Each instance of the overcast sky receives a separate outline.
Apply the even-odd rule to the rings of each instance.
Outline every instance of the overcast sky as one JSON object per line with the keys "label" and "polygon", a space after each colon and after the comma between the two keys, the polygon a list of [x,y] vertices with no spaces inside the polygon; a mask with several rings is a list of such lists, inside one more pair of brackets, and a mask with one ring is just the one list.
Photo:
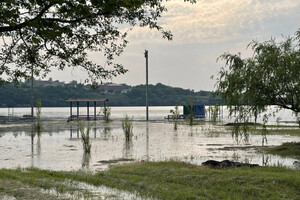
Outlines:
{"label": "overcast sky", "polygon": [[[162,38],[161,34],[155,31],[151,31],[146,28],[135,28],[130,32],[128,37],[129,43],[122,56],[116,60],[123,64],[129,71],[129,72],[111,80],[112,82],[136,85],[145,83],[145,65],[144,50],[149,49],[149,84],[161,83],[172,86],[197,90],[213,90],[215,81],[209,78],[217,72],[225,64],[221,62],[216,63],[216,59],[224,52],[236,53],[241,51],[242,57],[246,57],[250,55],[250,51],[246,49],[247,44],[254,39],[260,41],[264,41],[274,37],[280,39],[282,35],[293,35],[300,27],[300,0],[198,0],[196,4],[184,3],[183,0],[172,0],[166,4],[168,11],[159,21],[165,29],[172,31],[174,37],[172,41],[168,41]],[[75,69],[62,72],[53,71],[48,77],[68,82],[72,80],[83,80],[88,76],[83,72]],[[90,54],[92,60],[100,64],[105,62],[98,54]]]}

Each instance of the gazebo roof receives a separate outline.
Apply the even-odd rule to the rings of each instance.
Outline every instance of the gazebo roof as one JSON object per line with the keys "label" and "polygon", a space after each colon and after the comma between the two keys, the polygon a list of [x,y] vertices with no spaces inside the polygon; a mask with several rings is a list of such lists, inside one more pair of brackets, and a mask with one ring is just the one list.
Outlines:
{"label": "gazebo roof", "polygon": [[101,102],[108,101],[108,99],[104,98],[80,98],[76,99],[71,99],[65,100],[68,102]]}

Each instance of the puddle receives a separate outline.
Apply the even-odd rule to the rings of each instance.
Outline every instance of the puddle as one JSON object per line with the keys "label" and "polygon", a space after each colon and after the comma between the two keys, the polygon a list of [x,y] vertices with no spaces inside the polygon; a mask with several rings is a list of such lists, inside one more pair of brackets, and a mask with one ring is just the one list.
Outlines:
{"label": "puddle", "polygon": [[115,189],[104,186],[96,186],[81,182],[76,182],[72,181],[72,183],[68,182],[64,183],[66,185],[75,189],[71,192],[65,192],[63,193],[59,192],[55,189],[54,188],[45,190],[46,189],[42,189],[41,192],[45,194],[49,194],[53,196],[55,196],[60,199],[105,199],[109,200],[111,199],[128,200],[132,199],[133,200],[141,200],[145,199],[135,194],[125,191]]}

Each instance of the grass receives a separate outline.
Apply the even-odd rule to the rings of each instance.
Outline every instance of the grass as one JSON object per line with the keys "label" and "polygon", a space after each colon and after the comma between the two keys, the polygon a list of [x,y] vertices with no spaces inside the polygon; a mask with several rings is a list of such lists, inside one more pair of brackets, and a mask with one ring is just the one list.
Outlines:
{"label": "grass", "polygon": [[170,111],[171,115],[172,113],[172,117],[174,124],[174,130],[177,130],[178,126],[177,125],[178,117],[180,113],[177,105],[176,104],[174,111],[172,108]]}
{"label": "grass", "polygon": [[[283,128],[281,129],[267,129],[268,132],[266,133],[269,135],[287,135],[300,136],[300,129],[298,128]],[[256,130],[255,132],[259,134],[260,134],[260,130]]]}
{"label": "grass", "polygon": [[[85,182],[94,185],[104,185],[132,192],[136,192],[143,197],[148,197],[160,199],[300,199],[300,175],[299,171],[278,167],[237,168],[223,170],[219,169],[218,170],[189,164],[181,162],[169,161],[167,162],[143,162],[111,167],[108,171],[95,173],[73,172],[57,172],[32,168],[25,170],[27,171],[0,169],[0,181],[18,182],[27,187],[32,188],[48,188],[55,187],[63,191],[68,191],[73,189],[62,186],[61,183],[66,180]],[[6,193],[9,188],[6,184],[2,184],[0,188],[0,194]],[[8,195],[15,196],[16,190]]]}
{"label": "grass", "polygon": [[91,145],[90,134],[91,126],[93,125],[88,125],[86,129],[86,133],[85,130],[85,123],[83,122],[78,121],[80,133],[81,133],[81,139],[83,147],[84,153],[88,153],[89,154],[91,149]]}
{"label": "grass", "polygon": [[111,112],[111,108],[109,107],[104,107],[103,110],[104,118],[106,122],[109,122],[110,120]]}
{"label": "grass", "polygon": [[133,135],[133,131],[132,133],[133,128],[132,119],[130,120],[128,116],[129,115],[126,115],[124,120],[122,122],[122,128],[125,135],[125,137],[126,141],[132,140],[131,139]]}
{"label": "grass", "polygon": [[[269,135],[287,135],[296,136],[300,136],[300,128],[296,127],[286,126],[266,126],[267,130],[266,134]],[[260,125],[257,125],[257,126],[256,130],[254,126],[247,126],[249,130],[249,133],[254,134],[262,135],[262,129]],[[227,129],[231,130],[235,127],[228,126]],[[240,130],[244,129],[243,128],[243,126],[239,126]]]}
{"label": "grass", "polygon": [[285,157],[294,157],[292,158],[300,159],[300,142],[291,142],[289,143],[283,143],[282,145],[273,147],[269,147],[265,149],[264,149],[267,153],[272,154],[279,155]]}

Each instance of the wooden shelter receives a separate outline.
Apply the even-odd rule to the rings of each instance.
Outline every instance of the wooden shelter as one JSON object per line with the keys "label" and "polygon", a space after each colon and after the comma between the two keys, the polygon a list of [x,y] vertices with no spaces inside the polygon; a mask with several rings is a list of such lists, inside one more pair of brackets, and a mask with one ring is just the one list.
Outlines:
{"label": "wooden shelter", "polygon": [[[81,98],[79,99],[69,99],[65,101],[70,102],[70,115],[68,119],[68,123],[69,121],[80,120],[99,120],[104,119],[104,115],[97,115],[96,111],[97,103],[98,102],[103,102],[104,109],[106,106],[106,102],[109,100],[105,98]],[[80,115],[79,112],[80,103],[85,103],[86,105],[87,111],[86,115]],[[73,111],[73,102],[76,104],[77,110],[76,114],[74,116]],[[90,114],[90,103],[92,103],[94,108],[94,112]]]}

